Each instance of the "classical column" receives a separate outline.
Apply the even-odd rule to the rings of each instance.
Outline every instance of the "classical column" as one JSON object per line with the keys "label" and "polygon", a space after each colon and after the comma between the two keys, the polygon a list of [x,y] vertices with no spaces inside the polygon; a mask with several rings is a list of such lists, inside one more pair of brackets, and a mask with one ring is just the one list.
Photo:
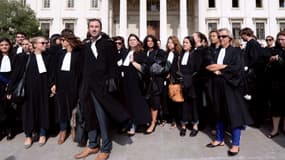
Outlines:
{"label": "classical column", "polygon": [[181,41],[185,36],[189,35],[188,34],[187,21],[187,0],[180,0],[180,37],[179,37]]}
{"label": "classical column", "polygon": [[167,4],[166,0],[160,0],[160,36],[161,44],[161,48],[164,49],[166,48],[167,36],[168,35],[167,32]]}
{"label": "classical column", "polygon": [[102,20],[101,18],[102,24],[102,31],[107,33],[108,35],[109,33],[109,25],[108,27],[109,19],[109,0],[105,0],[103,1],[102,2],[102,10],[105,11],[105,14],[102,15]]}
{"label": "classical column", "polygon": [[125,39],[127,35],[127,0],[120,0],[120,22],[119,31],[121,37],[122,35]]}
{"label": "classical column", "polygon": [[145,36],[146,38],[147,32],[147,0],[140,0],[140,21],[139,21],[140,23],[139,28],[140,26],[139,30],[139,33],[140,39],[144,39]]}

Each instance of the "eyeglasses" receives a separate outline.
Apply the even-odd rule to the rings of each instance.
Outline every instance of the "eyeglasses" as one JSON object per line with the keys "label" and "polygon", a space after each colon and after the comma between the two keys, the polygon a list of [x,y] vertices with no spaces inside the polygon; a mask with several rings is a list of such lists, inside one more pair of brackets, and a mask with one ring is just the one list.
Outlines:
{"label": "eyeglasses", "polygon": [[36,42],[41,44],[44,45],[48,44],[48,42],[47,42]]}
{"label": "eyeglasses", "polygon": [[266,39],[266,42],[274,40],[272,39]]}
{"label": "eyeglasses", "polygon": [[219,40],[221,37],[223,39],[229,37],[228,35],[220,35],[218,36]]}
{"label": "eyeglasses", "polygon": [[122,42],[115,42],[115,44],[122,45]]}

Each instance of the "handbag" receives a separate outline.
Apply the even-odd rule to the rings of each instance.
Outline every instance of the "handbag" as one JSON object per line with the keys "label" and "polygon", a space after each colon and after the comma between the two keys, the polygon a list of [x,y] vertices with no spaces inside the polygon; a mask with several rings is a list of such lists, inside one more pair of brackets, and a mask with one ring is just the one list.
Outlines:
{"label": "handbag", "polygon": [[173,83],[169,84],[168,89],[168,94],[170,98],[171,99],[173,100],[171,101],[178,102],[184,102],[184,99],[182,91],[182,85],[180,84],[171,84]]}
{"label": "handbag", "polygon": [[26,73],[28,66],[30,62],[30,56],[29,56],[26,64],[24,73],[22,77],[19,81],[17,85],[13,91],[12,95],[13,99],[14,102],[18,104],[23,102],[25,97],[25,81]]}
{"label": "handbag", "polygon": [[[184,102],[184,99],[182,89],[182,84],[180,83],[173,83],[171,82],[168,87],[168,94],[171,100],[172,98],[172,101],[177,102]],[[179,59],[178,62],[178,72],[180,73]],[[181,77],[183,77],[182,75]]]}

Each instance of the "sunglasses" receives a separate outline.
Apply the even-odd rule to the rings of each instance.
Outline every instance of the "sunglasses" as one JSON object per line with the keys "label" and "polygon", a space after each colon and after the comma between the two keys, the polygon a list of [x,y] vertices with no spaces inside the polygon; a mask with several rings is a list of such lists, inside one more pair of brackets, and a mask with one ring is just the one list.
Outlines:
{"label": "sunglasses", "polygon": [[266,39],[266,41],[272,41],[274,39]]}
{"label": "sunglasses", "polygon": [[229,37],[228,35],[220,35],[218,36],[219,40],[221,37],[223,39]]}
{"label": "sunglasses", "polygon": [[44,45],[48,44],[48,42],[47,42],[36,42],[41,44]]}
{"label": "sunglasses", "polygon": [[122,42],[115,42],[115,44],[122,45]]}

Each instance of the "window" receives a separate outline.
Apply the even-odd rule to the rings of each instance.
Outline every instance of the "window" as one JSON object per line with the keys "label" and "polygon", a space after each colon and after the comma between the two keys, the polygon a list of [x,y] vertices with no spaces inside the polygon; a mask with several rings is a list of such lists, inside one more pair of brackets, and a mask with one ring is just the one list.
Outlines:
{"label": "window", "polygon": [[22,5],[26,6],[26,0],[22,0],[20,1]]}
{"label": "window", "polygon": [[50,8],[50,0],[43,0],[43,8]]}
{"label": "window", "polygon": [[285,0],[279,0],[279,7],[281,8],[285,8]]}
{"label": "window", "polygon": [[232,8],[239,8],[239,0],[232,0]]}
{"label": "window", "polygon": [[279,25],[280,25],[280,31],[285,31],[285,22],[281,22]]}
{"label": "window", "polygon": [[257,22],[256,25],[256,33],[257,39],[265,39],[265,23],[263,22]]}
{"label": "window", "polygon": [[67,0],[67,8],[74,8],[74,0]]}
{"label": "window", "polygon": [[237,22],[233,22],[232,24],[232,28],[233,38],[236,39],[240,39],[240,33],[239,35],[241,28],[241,23]]}
{"label": "window", "polygon": [[44,36],[45,36],[49,37],[50,33],[50,23],[48,22],[40,22],[40,28],[43,32]]}
{"label": "window", "polygon": [[211,8],[215,8],[216,6],[215,4],[215,0],[208,0],[208,7]]}
{"label": "window", "polygon": [[208,25],[208,32],[212,31],[213,30],[217,30],[217,23],[215,22],[209,22]]}
{"label": "window", "polygon": [[256,0],[256,8],[263,8],[263,0]]}
{"label": "window", "polygon": [[98,8],[98,0],[91,0],[91,8]]}
{"label": "window", "polygon": [[73,22],[68,22],[66,23],[65,24],[65,28],[68,29],[72,30],[74,33],[74,29],[75,25]]}

